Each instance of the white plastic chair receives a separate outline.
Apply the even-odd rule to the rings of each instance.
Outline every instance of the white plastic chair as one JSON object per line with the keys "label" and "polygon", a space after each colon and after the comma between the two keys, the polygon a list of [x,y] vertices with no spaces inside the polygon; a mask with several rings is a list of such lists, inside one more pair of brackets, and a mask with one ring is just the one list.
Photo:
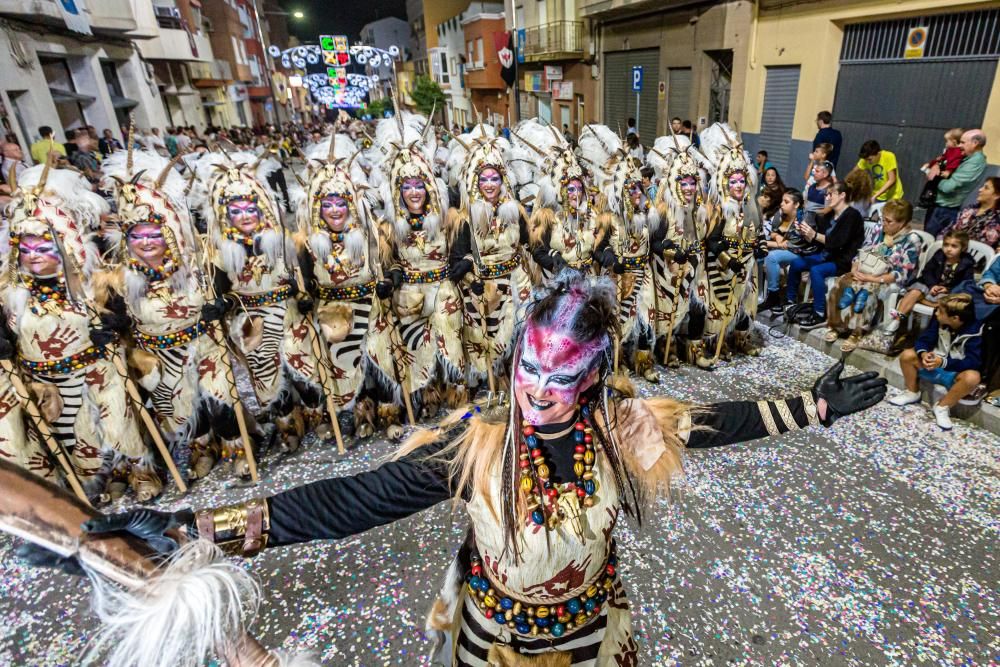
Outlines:
{"label": "white plastic chair", "polygon": [[933,256],[933,252],[929,252],[930,249],[936,242],[937,244],[935,251],[940,248],[941,242],[937,241],[933,235],[925,231],[919,230],[912,230],[912,233],[917,234],[921,240],[921,252],[919,260],[920,270],[922,270],[927,261]]}
{"label": "white plastic chair", "polygon": [[984,243],[976,241],[969,241],[968,251],[976,260],[977,269],[982,264],[982,271],[976,270],[977,277],[980,276],[991,263],[996,255],[995,251],[988,245]]}

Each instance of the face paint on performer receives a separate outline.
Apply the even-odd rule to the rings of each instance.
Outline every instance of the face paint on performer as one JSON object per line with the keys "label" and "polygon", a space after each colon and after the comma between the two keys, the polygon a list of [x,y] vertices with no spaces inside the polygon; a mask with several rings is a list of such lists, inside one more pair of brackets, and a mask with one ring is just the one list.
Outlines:
{"label": "face paint on performer", "polygon": [[571,179],[567,185],[566,190],[566,194],[567,202],[571,209],[577,209],[581,207],[584,201],[585,197],[584,185],[579,179]]}
{"label": "face paint on performer", "polygon": [[642,201],[643,193],[640,181],[631,181],[628,186],[629,196],[634,207],[639,207]]}
{"label": "face paint on performer", "polygon": [[332,231],[340,233],[344,231],[348,221],[349,213],[349,206],[347,201],[342,197],[335,195],[328,195],[323,198],[320,203],[320,217]]}
{"label": "face paint on performer", "polygon": [[695,198],[697,191],[697,181],[694,176],[685,176],[679,180],[679,188],[685,204],[690,204]]}
{"label": "face paint on performer", "polygon": [[502,177],[498,170],[490,167],[487,167],[480,172],[478,180],[479,189],[481,194],[486,201],[491,204],[496,204],[500,197],[502,186]]}
{"label": "face paint on performer", "polygon": [[400,193],[404,203],[409,213],[413,215],[419,215],[423,213],[427,199],[427,187],[424,181],[418,178],[408,178],[403,180],[400,189]]}
{"label": "face paint on performer", "polygon": [[260,209],[256,203],[248,199],[240,198],[227,204],[226,213],[231,226],[235,227],[241,231],[244,235],[252,235],[256,232],[261,220],[261,213]]}
{"label": "face paint on performer", "polygon": [[20,239],[18,248],[20,268],[36,277],[43,278],[55,276],[60,270],[62,263],[58,248],[55,242],[36,235],[25,235]]}
{"label": "face paint on performer", "polygon": [[[572,329],[557,316],[553,324],[546,326],[529,322],[526,328],[514,377],[514,394],[525,420],[532,425],[554,424],[568,421],[576,412],[580,395],[597,381],[599,370],[599,358],[607,343],[605,337],[584,344],[576,340],[568,333]],[[563,312],[576,313],[571,304]]]}
{"label": "face paint on performer", "polygon": [[728,185],[730,196],[739,201],[742,201],[746,191],[746,175],[741,172],[735,172],[729,176]]}
{"label": "face paint on performer", "polygon": [[137,224],[128,231],[126,238],[129,250],[132,255],[147,266],[155,269],[162,266],[166,252],[166,243],[161,226],[156,224]]}

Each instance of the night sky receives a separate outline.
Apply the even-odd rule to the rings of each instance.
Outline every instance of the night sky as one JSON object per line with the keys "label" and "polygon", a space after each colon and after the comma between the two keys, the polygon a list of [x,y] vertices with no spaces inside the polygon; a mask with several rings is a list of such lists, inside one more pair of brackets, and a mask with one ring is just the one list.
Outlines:
{"label": "night sky", "polygon": [[278,0],[287,12],[302,11],[305,15],[304,19],[296,19],[289,17],[289,32],[304,42],[317,42],[319,34],[346,34],[351,42],[358,39],[361,28],[366,24],[377,19],[393,16],[406,20],[405,0]]}

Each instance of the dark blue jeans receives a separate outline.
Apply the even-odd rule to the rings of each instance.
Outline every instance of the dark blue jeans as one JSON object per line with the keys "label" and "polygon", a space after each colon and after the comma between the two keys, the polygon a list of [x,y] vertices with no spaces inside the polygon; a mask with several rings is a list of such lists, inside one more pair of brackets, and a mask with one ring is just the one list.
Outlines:
{"label": "dark blue jeans", "polygon": [[802,274],[805,270],[809,270],[811,289],[814,301],[813,306],[816,313],[821,316],[825,316],[826,300],[826,278],[837,275],[836,264],[826,258],[825,252],[821,252],[810,255],[796,257],[789,265],[787,277],[786,294],[789,303],[795,303]]}
{"label": "dark blue jeans", "polygon": [[925,221],[923,230],[937,238],[945,228],[949,226],[955,222],[960,211],[960,207],[947,207],[937,206],[932,211]]}

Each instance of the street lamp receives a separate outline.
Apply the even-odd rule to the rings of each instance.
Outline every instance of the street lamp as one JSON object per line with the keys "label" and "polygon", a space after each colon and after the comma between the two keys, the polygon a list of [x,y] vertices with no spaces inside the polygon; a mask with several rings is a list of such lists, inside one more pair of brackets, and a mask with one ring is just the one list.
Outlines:
{"label": "street lamp", "polygon": [[302,11],[297,10],[292,13],[293,18],[298,19],[303,19],[305,15]]}

